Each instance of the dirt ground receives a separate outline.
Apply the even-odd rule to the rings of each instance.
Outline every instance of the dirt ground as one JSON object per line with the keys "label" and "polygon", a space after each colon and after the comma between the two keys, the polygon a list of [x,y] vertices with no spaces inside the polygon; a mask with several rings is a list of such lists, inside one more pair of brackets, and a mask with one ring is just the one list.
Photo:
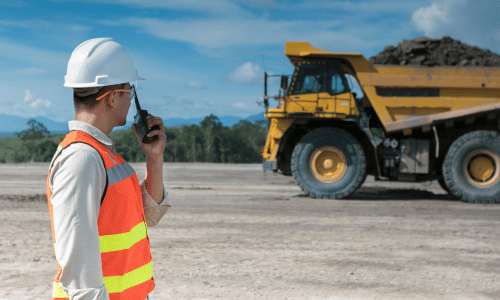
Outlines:
{"label": "dirt ground", "polygon": [[[362,188],[348,200],[316,200],[305,197],[292,178],[263,172],[260,165],[187,164],[164,164],[165,181],[173,206],[158,226],[150,229],[150,235],[156,287],[150,296],[151,300],[166,299],[439,299],[500,299],[500,205],[469,204],[453,200],[434,182],[428,185],[378,182],[369,177]],[[56,272],[47,205],[45,201],[45,180],[48,164],[0,165],[0,299],[50,299],[52,279]],[[145,164],[133,164],[140,178],[144,178]]]}

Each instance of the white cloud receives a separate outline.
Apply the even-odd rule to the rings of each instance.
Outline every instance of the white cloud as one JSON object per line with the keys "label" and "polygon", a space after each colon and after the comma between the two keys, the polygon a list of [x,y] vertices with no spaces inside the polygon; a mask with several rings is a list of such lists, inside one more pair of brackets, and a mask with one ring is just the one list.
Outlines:
{"label": "white cloud", "polygon": [[[382,47],[395,41],[393,36],[403,36],[412,30],[406,27],[402,28],[393,24],[385,24],[383,20],[376,26],[369,26],[360,21],[355,26],[345,27],[345,22],[350,21],[342,17],[333,19],[287,20],[269,20],[265,18],[242,17],[238,18],[230,17],[228,18],[221,18],[169,20],[165,20],[154,18],[130,18],[123,21],[129,25],[137,27],[144,32],[162,39],[186,42],[194,45],[200,53],[211,53],[218,49],[241,46],[251,46],[284,45],[285,41],[293,40],[298,41],[307,41],[316,46],[326,50],[342,52],[347,51],[359,52],[375,47]],[[380,37],[381,30],[385,33],[384,37]]]}
{"label": "white cloud", "polygon": [[274,8],[278,7],[278,3],[272,0],[246,0],[250,3],[256,6],[258,6],[268,8]]}
{"label": "white cloud", "polygon": [[39,75],[46,72],[47,71],[46,69],[38,68],[27,68],[25,69],[20,71],[20,73],[25,75],[34,76]]}
{"label": "white cloud", "polygon": [[31,108],[35,108],[41,105],[42,104],[46,106],[47,108],[50,107],[51,103],[49,100],[47,100],[37,99],[37,100],[31,103],[30,106]]}
{"label": "white cloud", "polygon": [[454,5],[459,3],[455,1],[446,1],[444,2],[437,2],[433,3],[429,6],[418,9],[413,15],[412,20],[417,30],[425,32],[427,34],[431,33],[443,26],[450,23],[450,11]]}
{"label": "white cloud", "polygon": [[259,65],[253,64],[251,62],[247,62],[228,75],[228,80],[235,83],[248,84],[258,84],[262,82],[263,74],[263,69]]}
{"label": "white cloud", "polygon": [[27,3],[25,1],[19,0],[1,0],[0,2],[0,6],[13,7],[19,7],[26,6]]}
{"label": "white cloud", "polygon": [[39,48],[20,45],[8,42],[8,41],[0,39],[0,53],[2,54],[2,58],[17,61],[24,63],[29,63],[35,65],[49,66],[52,69],[59,69],[66,70],[68,60],[71,53],[66,53],[51,51]]}
{"label": "white cloud", "polygon": [[56,0],[60,2],[69,2],[73,1],[84,2],[105,3],[120,4],[138,7],[153,8],[158,8],[172,10],[178,10],[211,13],[235,13],[241,10],[239,6],[235,4],[233,0],[188,0],[190,1],[182,0],[167,0],[169,1],[161,0]]}
{"label": "white cloud", "polygon": [[[156,8],[169,10],[190,11],[215,14],[248,14],[248,12],[255,12],[254,8],[261,9],[268,9],[284,11],[315,11],[327,9],[338,11],[340,10],[366,14],[394,12],[412,12],[424,3],[428,3],[430,0],[393,0],[365,1],[361,4],[350,0],[337,1],[327,0],[303,1],[289,0],[205,0],[192,0],[188,1],[182,0],[80,0],[56,0],[59,2],[69,2],[73,1],[86,2],[119,4],[138,7],[149,8]],[[245,12],[244,7],[254,7]]]}
{"label": "white cloud", "polygon": [[124,24],[123,22],[114,20],[100,20],[95,22],[100,25],[111,26],[123,26]]}
{"label": "white cloud", "polygon": [[232,107],[238,109],[247,109],[248,107],[246,103],[242,102],[240,102],[233,104]]}
{"label": "white cloud", "polygon": [[72,31],[77,32],[83,31],[87,31],[93,28],[91,27],[79,25],[66,25],[67,28]]}
{"label": "white cloud", "polygon": [[[27,28],[32,26],[26,21],[20,21],[4,20],[0,20],[0,26],[12,27]],[[44,20],[43,22],[45,23]]]}
{"label": "white cloud", "polygon": [[194,82],[189,82],[184,86],[188,88],[199,89],[206,89],[206,87],[201,84],[202,83],[196,82],[192,81]]}
{"label": "white cloud", "polygon": [[28,88],[27,90],[26,88],[25,93],[24,103],[30,102],[34,96]]}
{"label": "white cloud", "polygon": [[81,31],[87,31],[91,29],[91,27],[79,25],[64,23],[50,21],[42,20],[0,20],[0,26],[9,27],[26,28],[39,29],[43,28],[44,29],[67,29],[74,32]]}
{"label": "white cloud", "polygon": [[500,52],[500,42],[498,39],[498,35],[500,28],[500,23],[498,20],[498,14],[500,10],[500,2],[483,0],[478,1],[464,0],[433,0],[429,6],[422,7],[415,11],[412,17],[412,23],[415,29],[432,38],[440,38],[447,35],[459,40],[465,43],[491,49],[496,52]]}
{"label": "white cloud", "polygon": [[390,0],[368,1],[364,1],[361,3],[350,0],[340,1],[325,0],[321,1],[305,1],[298,5],[292,6],[289,5],[280,7],[280,9],[292,9],[297,10],[322,11],[329,10],[350,12],[358,15],[367,15],[382,14],[386,15],[392,13],[411,13],[423,5],[427,4],[430,0],[414,0],[410,1],[404,0]]}
{"label": "white cloud", "polygon": [[[200,53],[209,56],[225,56],[221,52],[230,47],[249,46],[283,45],[286,40],[308,41],[315,46],[328,50],[341,52],[345,51],[358,52],[376,47],[381,48],[396,41],[413,33],[411,27],[407,25],[407,16],[423,5],[428,4],[430,0],[398,1],[393,0],[367,1],[360,5],[349,0],[342,1],[320,0],[315,1],[233,0],[195,0],[191,1],[177,0],[166,1],[156,0],[108,0],[103,2],[149,8],[174,9],[188,12],[193,11],[206,13],[200,17],[164,18],[128,18],[110,21],[105,19],[96,23],[112,26],[133,26],[146,33],[159,38],[190,43]],[[270,19],[268,14],[270,10],[279,11],[281,15],[288,15],[291,17]]]}

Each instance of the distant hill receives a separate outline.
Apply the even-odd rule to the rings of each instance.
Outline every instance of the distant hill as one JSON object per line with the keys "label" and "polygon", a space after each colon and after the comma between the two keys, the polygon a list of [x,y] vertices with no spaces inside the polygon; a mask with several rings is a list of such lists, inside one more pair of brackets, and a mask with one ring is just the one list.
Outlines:
{"label": "distant hill", "polygon": [[255,121],[262,120],[266,120],[266,118],[264,116],[264,112],[262,113],[250,116],[245,119],[246,120],[252,123],[255,123]]}
{"label": "distant hill", "polygon": [[[14,133],[28,129],[27,121],[32,118],[26,118],[15,116],[0,114],[0,138],[7,138],[14,137]],[[67,122],[56,122],[44,117],[35,117],[34,119],[42,124],[53,134],[68,133],[68,126]],[[260,119],[264,119],[264,113],[253,115],[246,118],[242,118],[234,116],[226,116],[218,117],[224,126],[230,127],[236,124],[241,120],[246,120],[252,123]],[[175,127],[185,125],[198,125],[204,118],[203,116],[199,118],[190,118],[186,119],[180,118],[174,118],[164,119],[165,127]],[[116,131],[130,128],[133,121],[128,121],[125,126],[118,127],[113,130]]]}
{"label": "distant hill", "polygon": [[[8,137],[4,135],[12,134],[16,132],[20,132],[29,128],[27,122],[32,118],[26,118],[15,116],[0,114],[0,137]],[[68,132],[68,127],[67,122],[56,122],[44,117],[35,117],[34,119],[41,123],[52,133],[64,133]]]}

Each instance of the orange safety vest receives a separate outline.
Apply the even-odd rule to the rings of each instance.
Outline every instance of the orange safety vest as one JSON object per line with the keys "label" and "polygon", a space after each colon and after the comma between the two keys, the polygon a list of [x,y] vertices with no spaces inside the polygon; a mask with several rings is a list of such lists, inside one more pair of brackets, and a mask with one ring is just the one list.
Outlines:
{"label": "orange safety vest", "polygon": [[[100,208],[97,222],[100,244],[103,279],[111,300],[145,299],[154,287],[152,260],[150,252],[149,238],[145,219],[141,193],[138,179],[132,167],[126,163],[122,157],[113,153],[91,136],[81,131],[71,131],[62,141],[53,157],[49,170],[49,178],[53,163],[62,151],[72,143],[85,143],[97,150],[103,160],[106,171],[107,182]],[[52,299],[70,299],[64,291],[59,284],[59,280],[62,270],[58,263],[58,272],[54,280]],[[47,178],[47,194],[54,246],[56,244],[53,217],[53,210],[50,199],[51,193]]]}

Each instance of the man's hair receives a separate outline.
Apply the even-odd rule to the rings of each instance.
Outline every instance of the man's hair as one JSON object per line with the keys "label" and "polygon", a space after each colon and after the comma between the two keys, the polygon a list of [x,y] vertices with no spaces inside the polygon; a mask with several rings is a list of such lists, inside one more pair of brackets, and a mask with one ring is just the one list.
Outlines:
{"label": "man's hair", "polygon": [[126,84],[118,84],[120,85],[116,85],[106,86],[100,89],[97,93],[82,97],[78,96],[76,92],[74,90],[73,98],[75,111],[78,111],[84,109],[90,109],[94,107],[99,104],[99,101],[103,101],[104,99],[99,100],[95,100],[107,92],[111,90],[119,89],[123,89],[124,88]]}

